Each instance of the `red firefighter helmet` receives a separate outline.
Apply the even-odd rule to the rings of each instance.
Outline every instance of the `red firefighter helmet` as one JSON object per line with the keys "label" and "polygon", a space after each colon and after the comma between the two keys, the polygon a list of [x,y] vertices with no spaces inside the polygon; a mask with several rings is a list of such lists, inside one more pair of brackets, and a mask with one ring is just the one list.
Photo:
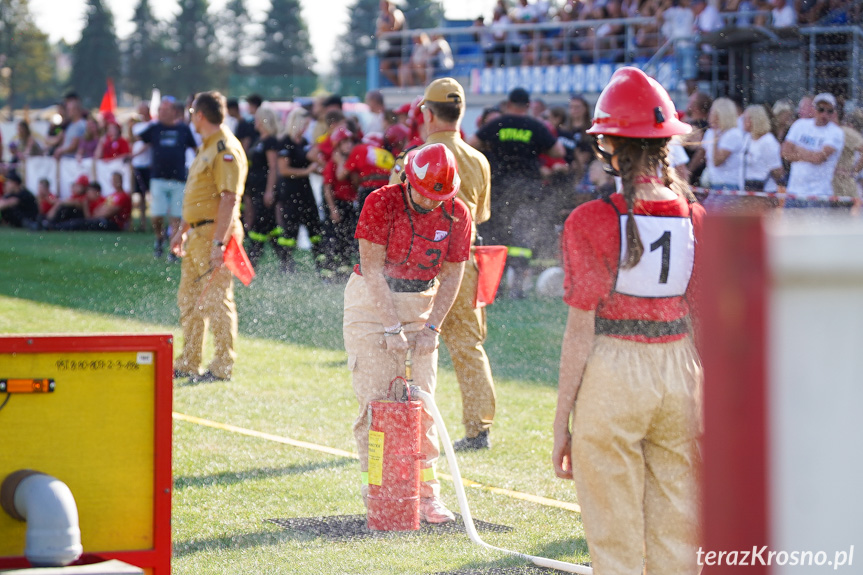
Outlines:
{"label": "red firefighter helmet", "polygon": [[338,126],[332,133],[330,136],[330,140],[334,147],[336,146],[346,139],[354,139],[354,134],[349,129],[343,126]]}
{"label": "red firefighter helmet", "polygon": [[613,74],[609,83],[602,91],[596,103],[593,123],[586,133],[635,138],[664,138],[690,133],[691,126],[679,120],[673,102],[665,89],[654,79],[635,67],[622,67]]}
{"label": "red firefighter helmet", "polygon": [[385,132],[385,143],[392,145],[402,143],[410,138],[410,130],[404,124],[396,123],[387,128]]}
{"label": "red firefighter helmet", "polygon": [[362,137],[362,142],[365,144],[380,148],[384,148],[384,135],[379,132],[371,132]]}
{"label": "red firefighter helmet", "polygon": [[444,201],[456,195],[459,189],[460,183],[455,157],[445,145],[437,143],[409,152],[406,157],[405,166],[406,177],[412,187],[425,197],[435,201]]}

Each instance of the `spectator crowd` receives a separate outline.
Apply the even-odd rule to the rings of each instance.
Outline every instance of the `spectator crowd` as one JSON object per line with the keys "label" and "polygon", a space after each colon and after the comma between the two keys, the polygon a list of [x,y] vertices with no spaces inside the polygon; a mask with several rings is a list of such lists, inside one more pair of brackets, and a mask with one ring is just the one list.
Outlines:
{"label": "spectator crowd", "polygon": [[[477,17],[472,23],[473,38],[467,43],[474,43],[481,49],[484,66],[542,66],[591,63],[598,57],[604,60],[622,62],[625,56],[650,58],[667,40],[672,43],[669,53],[674,55],[684,79],[691,79],[709,63],[697,61],[695,38],[718,31],[728,26],[765,26],[780,28],[813,25],[827,26],[860,24],[863,13],[860,3],[842,0],[567,0],[557,8],[546,0],[498,0],[491,14]],[[393,86],[423,86],[435,77],[449,75],[456,62],[454,55],[466,38],[458,35],[449,39],[439,33],[431,37],[424,31],[408,34],[409,22],[393,0],[382,0],[376,29],[382,77]],[[643,19],[633,24],[632,34],[626,34],[624,22],[627,18]],[[386,33],[401,32],[399,36]]]}
{"label": "spectator crowd", "polygon": [[[366,96],[367,111],[357,115],[346,111],[341,96],[331,94],[285,110],[248,95],[245,116],[236,101],[229,101],[227,124],[241,141],[250,164],[242,208],[248,254],[255,265],[269,244],[285,274],[293,272],[301,225],[307,229],[317,271],[325,281],[346,280],[359,257],[353,231],[367,194],[388,183],[398,157],[427,140],[420,98],[395,109],[386,107],[382,92],[372,90]],[[154,235],[154,257],[162,258],[164,240],[179,220],[186,170],[198,140],[187,121],[188,105],[167,95],[161,100],[157,117],[151,119],[144,103],[122,131],[113,117],[84,112],[75,94],[69,94],[61,104],[62,118],[45,137],[35,136],[25,120],[19,123],[17,137],[9,146],[0,202],[0,224],[43,230],[127,230],[132,220],[133,194],[137,197],[140,226],[149,214]],[[691,134],[671,141],[670,165],[692,185],[708,210],[827,207],[860,211],[863,161],[863,109],[844,114],[842,102],[829,93],[804,96],[801,100],[742,106],[728,98],[715,99],[696,91],[689,96],[683,118],[695,128]],[[515,274],[512,296],[519,298],[537,270],[554,265],[558,259],[558,236],[567,215],[582,202],[614,192],[615,179],[604,171],[587,130],[592,124],[591,102],[574,94],[565,106],[549,106],[520,87],[497,105],[483,110],[470,143],[489,157],[492,179],[491,219],[477,230],[487,243],[507,245]],[[91,154],[100,158],[128,158],[135,176],[133,190],[123,190],[121,173],[114,174],[111,190],[83,176],[73,183],[71,197],[61,198],[45,179],[32,194],[23,184],[20,169],[27,158],[41,154],[81,158]],[[315,200],[311,179],[322,179],[322,198]]]}

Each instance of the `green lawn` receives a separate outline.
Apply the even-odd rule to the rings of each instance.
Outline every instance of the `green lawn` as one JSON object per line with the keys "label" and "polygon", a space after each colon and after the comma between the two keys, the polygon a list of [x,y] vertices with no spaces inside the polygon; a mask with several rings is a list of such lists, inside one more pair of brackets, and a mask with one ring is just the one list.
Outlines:
{"label": "green lawn", "polygon": [[[304,537],[267,523],[265,519],[359,514],[364,509],[358,495],[357,461],[177,420],[174,425],[174,572],[179,574],[340,573],[427,573],[521,565],[522,561],[474,546],[465,535],[437,534],[421,538],[405,536],[340,543]],[[353,452],[351,425],[356,407],[341,341],[342,285],[323,286],[310,272],[307,261],[297,276],[281,276],[272,261],[266,260],[251,288],[236,287],[241,333],[233,382],[175,388],[174,410],[184,414]],[[41,234],[0,229],[0,333],[173,332],[180,343],[175,299],[180,267],[153,260],[149,234]],[[525,300],[499,302],[488,308],[490,332],[487,347],[498,389],[498,413],[492,433],[493,450],[459,457],[462,476],[473,481],[572,503],[576,502],[573,484],[556,479],[550,463],[551,425],[555,399],[557,366],[566,310],[561,302]],[[588,560],[579,514],[469,487],[468,495],[475,518],[512,527],[510,533],[480,533],[492,545],[567,561]],[[442,353],[437,402],[453,439],[462,436],[459,390],[446,353]],[[453,510],[457,508],[453,485],[445,479],[442,495]],[[438,470],[447,474],[449,466],[443,458]]]}

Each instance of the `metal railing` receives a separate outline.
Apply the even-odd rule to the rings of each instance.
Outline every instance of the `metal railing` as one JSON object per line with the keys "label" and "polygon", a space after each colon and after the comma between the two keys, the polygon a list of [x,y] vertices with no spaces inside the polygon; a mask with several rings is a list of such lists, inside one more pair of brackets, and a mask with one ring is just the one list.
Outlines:
{"label": "metal railing", "polygon": [[[393,70],[410,65],[416,41],[422,33],[432,38],[443,35],[453,52],[456,72],[474,68],[550,65],[588,63],[617,63],[630,64],[638,60],[647,61],[661,45],[662,41],[655,18],[624,18],[598,21],[554,22],[535,24],[512,24],[498,30],[490,26],[425,29],[385,33],[379,39],[377,57],[382,68]],[[494,31],[504,32],[502,37],[494,37]]]}
{"label": "metal railing", "polygon": [[[491,26],[449,27],[387,33],[380,36],[374,62],[368,67],[369,87],[383,87],[400,84],[399,69],[411,66],[416,39],[425,34],[432,38],[443,36],[451,48],[454,64],[451,68],[442,66],[440,61],[427,61],[425,79],[446,75],[470,77],[499,68],[574,67],[580,65],[602,65],[606,70],[621,65],[636,65],[657,76],[663,67],[669,89],[682,88],[679,58],[675,58],[675,42],[663,37],[659,20],[655,16],[594,21],[554,22],[535,24],[513,24],[497,29]],[[860,101],[862,32],[859,26],[813,26],[794,29],[775,29],[771,27],[771,11],[752,11],[721,14],[727,26],[712,36],[728,36],[737,30],[759,36],[748,44],[757,50],[761,47],[779,47],[789,50],[799,49],[806,63],[805,91],[811,92],[829,90],[844,94],[848,100]],[[749,69],[751,62],[737,63],[728,53],[734,50],[723,46],[704,48],[709,38],[705,36],[693,38],[698,68],[697,80],[708,84],[713,96],[730,93],[741,86],[732,86],[731,76],[742,76],[746,85],[756,80]],[[503,32],[502,36],[493,36],[494,31]]]}

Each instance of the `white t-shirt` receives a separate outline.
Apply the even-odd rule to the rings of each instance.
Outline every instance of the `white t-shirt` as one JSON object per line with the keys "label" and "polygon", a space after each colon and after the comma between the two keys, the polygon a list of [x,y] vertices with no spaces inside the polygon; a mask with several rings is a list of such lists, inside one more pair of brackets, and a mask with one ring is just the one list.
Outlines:
{"label": "white t-shirt", "polygon": [[681,143],[675,140],[669,141],[668,150],[669,167],[675,167],[679,165],[686,164],[689,162],[689,158],[684,148]]}
{"label": "white t-shirt", "polygon": [[772,26],[775,28],[792,27],[797,25],[797,14],[792,5],[786,4],[782,9],[774,8],[772,11]]}
{"label": "white t-shirt", "polygon": [[673,6],[666,9],[662,14],[663,23],[661,29],[663,36],[672,40],[687,39],[691,39],[695,18],[693,13],[690,8],[678,6]]}
{"label": "white t-shirt", "polygon": [[[151,152],[149,149],[139,154],[138,152],[148,146],[146,143],[137,139],[132,143],[132,152],[131,165],[135,168],[149,168],[151,163]],[[150,126],[151,122],[137,122],[132,128],[132,132],[134,136],[138,137]]]}
{"label": "white t-shirt", "polygon": [[713,142],[717,138],[713,129],[709,129],[705,132],[702,142],[702,146],[705,150],[706,164],[705,170],[709,184],[713,187],[726,186],[737,187],[739,184],[743,155],[744,134],[740,129],[735,127],[722,133],[717,144],[717,149],[726,150],[732,152],[720,166],[714,166],[714,149]]}
{"label": "white t-shirt", "polygon": [[820,164],[798,161],[791,164],[787,190],[789,194],[808,196],[819,196],[828,197],[833,195],[832,182],[834,172],[844,145],[844,134],[839,126],[832,122],[820,127],[815,125],[815,119],[805,117],[794,122],[788,132],[786,140],[805,150],[812,151],[819,151],[828,146],[836,151],[824,162]]}
{"label": "white t-shirt", "polygon": [[770,176],[770,172],[782,166],[781,153],[781,147],[778,141],[772,133],[768,133],[753,141],[748,133],[745,137],[744,150],[740,182],[740,189],[743,190],[743,181],[748,180],[754,180],[765,182],[765,191],[772,191],[776,189],[775,180],[766,181]]}
{"label": "white t-shirt", "polygon": [[695,23],[697,31],[704,33],[712,32],[725,27],[718,9],[712,5],[708,4],[696,18]]}

